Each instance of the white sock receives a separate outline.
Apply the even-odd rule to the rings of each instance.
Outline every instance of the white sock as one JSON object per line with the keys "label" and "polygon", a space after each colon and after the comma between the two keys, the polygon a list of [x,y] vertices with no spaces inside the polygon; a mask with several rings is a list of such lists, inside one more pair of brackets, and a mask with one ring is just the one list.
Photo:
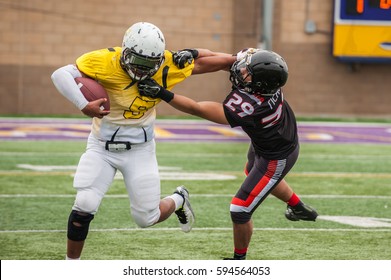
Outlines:
{"label": "white sock", "polygon": [[66,260],[80,260],[80,256],[79,258],[70,258],[66,255],[65,261]]}
{"label": "white sock", "polygon": [[184,200],[184,198],[180,195],[176,193],[173,194],[167,197],[170,198],[173,200],[174,200],[175,206],[175,210],[177,210],[182,207]]}

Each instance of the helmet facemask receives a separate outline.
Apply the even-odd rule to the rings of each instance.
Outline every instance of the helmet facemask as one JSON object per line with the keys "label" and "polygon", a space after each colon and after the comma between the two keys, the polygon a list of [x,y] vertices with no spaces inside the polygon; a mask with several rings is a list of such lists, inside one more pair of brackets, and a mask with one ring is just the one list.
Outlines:
{"label": "helmet facemask", "polygon": [[121,56],[121,64],[122,66],[133,80],[140,81],[152,76],[156,73],[163,62],[165,57],[150,57],[139,54],[132,50],[128,48],[123,48]]}
{"label": "helmet facemask", "polygon": [[[252,73],[248,70],[251,70],[247,67],[249,63],[251,55],[246,55],[242,60],[234,62],[230,70],[230,80],[233,85],[235,88],[244,90],[249,93],[253,92],[252,91],[251,84],[251,77]],[[245,68],[248,71],[244,71]]]}

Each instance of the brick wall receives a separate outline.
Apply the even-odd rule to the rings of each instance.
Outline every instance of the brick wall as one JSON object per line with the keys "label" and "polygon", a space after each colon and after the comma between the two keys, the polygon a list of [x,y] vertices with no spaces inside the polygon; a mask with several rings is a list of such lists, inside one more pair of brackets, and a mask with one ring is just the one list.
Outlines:
{"label": "brick wall", "polygon": [[[56,115],[70,114],[81,115],[79,111],[56,91],[50,80],[51,73],[58,67],[73,62],[82,53],[101,48],[120,45],[124,31],[133,23],[139,21],[149,21],[160,27],[165,35],[168,49],[173,50],[188,47],[199,47],[226,52],[235,52],[245,47],[256,46],[262,34],[262,0],[199,0],[195,1],[159,0],[148,0],[143,6],[140,1],[128,0],[95,1],[57,0],[48,1],[38,0],[3,0],[0,4],[0,13],[2,21],[0,25],[0,114],[41,114]],[[390,65],[363,64],[354,73],[349,66],[336,61],[331,55],[331,37],[332,1],[314,0],[299,0],[291,1],[275,0],[273,19],[273,49],[283,55],[288,62],[290,75],[288,83],[285,88],[286,97],[298,115],[391,117],[391,93]],[[176,87],[177,91],[185,93],[198,100],[207,99],[222,100],[229,89],[228,73],[222,72],[192,77]],[[320,32],[311,35],[304,32],[305,19],[312,19]],[[158,110],[161,115],[180,114],[169,106],[161,105]]]}

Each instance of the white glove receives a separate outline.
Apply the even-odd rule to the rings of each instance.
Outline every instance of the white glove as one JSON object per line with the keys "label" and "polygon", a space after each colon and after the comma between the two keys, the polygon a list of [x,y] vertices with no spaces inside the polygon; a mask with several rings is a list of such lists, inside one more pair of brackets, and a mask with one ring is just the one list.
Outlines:
{"label": "white glove", "polygon": [[241,61],[243,59],[248,55],[246,54],[251,54],[256,52],[260,50],[261,49],[251,48],[247,48],[243,49],[236,54],[237,58],[237,61]]}

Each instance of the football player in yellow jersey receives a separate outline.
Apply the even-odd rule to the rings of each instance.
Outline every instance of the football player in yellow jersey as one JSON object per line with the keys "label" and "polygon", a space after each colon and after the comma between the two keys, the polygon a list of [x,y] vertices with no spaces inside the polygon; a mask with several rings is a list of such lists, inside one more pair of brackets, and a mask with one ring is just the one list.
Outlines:
{"label": "football player in yellow jersey", "polygon": [[[154,127],[156,114],[155,107],[161,100],[140,95],[137,86],[138,82],[151,77],[168,91],[191,75],[222,70],[229,70],[236,58],[230,54],[218,53],[203,49],[185,49],[175,53],[165,50],[165,39],[159,28],[152,24],[144,22],[140,22],[131,26],[124,35],[122,46],[93,51],[83,55],[76,60],[76,65],[66,65],[53,72],[51,78],[58,91],[86,115],[93,118],[92,130],[89,136],[85,153],[81,156],[74,179],[74,187],[77,193],[68,222],[66,259],[79,259],[87,237],[90,223],[93,219],[105,194],[112,183],[117,170],[122,173],[130,202],[131,214],[137,225],[144,228],[166,220],[173,212],[177,215],[182,231],[189,232],[192,228],[195,217],[189,201],[189,191],[183,186],[179,186],[172,195],[161,199],[160,180],[155,150]],[[110,111],[101,110],[101,104],[106,100],[102,99],[89,102],[83,96],[74,79],[82,76],[94,79],[103,85],[109,95],[110,103]]]}

